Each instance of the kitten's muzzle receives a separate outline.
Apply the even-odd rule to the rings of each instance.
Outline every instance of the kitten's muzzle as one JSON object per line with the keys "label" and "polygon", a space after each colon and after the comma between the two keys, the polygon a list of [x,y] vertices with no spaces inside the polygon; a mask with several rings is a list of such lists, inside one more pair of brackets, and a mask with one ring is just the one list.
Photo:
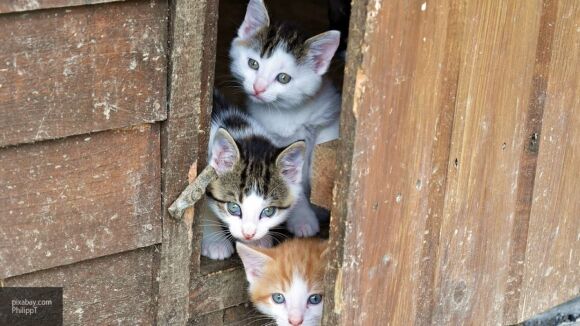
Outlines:
{"label": "kitten's muzzle", "polygon": [[246,232],[242,232],[243,235],[246,240],[251,240],[254,236],[256,233],[256,231],[252,232],[254,233]]}

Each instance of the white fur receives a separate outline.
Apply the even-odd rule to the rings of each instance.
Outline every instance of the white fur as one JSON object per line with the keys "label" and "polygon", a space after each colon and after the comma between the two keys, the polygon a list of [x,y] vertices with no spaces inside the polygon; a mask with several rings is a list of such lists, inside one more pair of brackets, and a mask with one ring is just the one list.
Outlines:
{"label": "white fur", "polygon": [[[311,295],[316,294],[309,288],[308,283],[298,271],[294,270],[292,279],[286,292],[281,288],[273,290],[273,293],[281,293],[285,298],[285,302],[281,304],[277,304],[270,298],[268,304],[260,303],[256,303],[256,308],[262,313],[275,319],[277,324],[283,326],[290,325],[289,320],[303,320],[302,326],[312,326],[319,325],[321,320],[323,309],[323,302],[316,305],[309,304],[308,300]],[[249,285],[249,293],[251,293],[258,284],[257,280],[261,277],[268,263],[272,262],[272,258],[264,254],[238,242],[237,245],[238,252],[243,262],[246,275]]]}
{"label": "white fur", "polygon": [[308,304],[308,298],[315,293],[311,293],[307,283],[299,273],[294,272],[288,291],[284,292],[281,288],[278,292],[284,295],[286,301],[282,304],[276,304],[271,298],[268,304],[259,303],[255,307],[262,313],[274,318],[278,326],[284,326],[291,325],[288,320],[293,319],[303,320],[302,326],[308,326],[319,325],[322,316],[323,306],[322,302],[316,305]]}
{"label": "white fur", "polygon": [[[231,256],[234,251],[233,245],[224,233],[220,225],[225,225],[230,233],[236,240],[262,247],[271,247],[273,238],[267,234],[271,229],[285,222],[290,212],[296,208],[292,205],[289,209],[279,210],[271,217],[259,219],[262,210],[271,204],[254,191],[249,196],[244,196],[243,201],[239,203],[242,213],[242,217],[229,215],[218,209],[218,205],[226,207],[224,203],[215,202],[207,197],[204,201],[203,208],[199,215],[203,218],[203,229],[202,254],[212,259],[225,259]],[[220,153],[215,148],[214,142],[222,121],[234,113],[239,116],[240,112],[232,109],[213,116],[211,128],[208,155],[208,162],[213,165],[214,160],[213,156]],[[229,134],[235,139],[245,138],[254,135],[260,135],[271,139],[267,132],[253,119],[249,116],[242,114],[251,127],[246,129],[228,130]],[[298,199],[304,194],[301,181],[288,182],[287,186],[296,202],[303,202]],[[252,239],[245,240],[244,232],[249,234],[255,233]],[[273,139],[273,145],[280,147]]]}
{"label": "white fur", "polygon": [[[276,140],[279,144],[287,145],[297,140],[304,140],[307,144],[305,164],[302,171],[303,177],[304,194],[303,198],[290,215],[288,223],[290,231],[299,236],[313,236],[320,227],[313,211],[306,199],[310,192],[310,167],[315,144],[339,138],[340,95],[331,82],[323,78],[340,41],[340,31],[330,31],[316,36],[306,41],[309,46],[306,60],[299,62],[287,51],[285,43],[277,46],[269,56],[261,57],[259,51],[248,45],[249,39],[259,30],[268,26],[270,22],[267,12],[262,0],[250,0],[244,21],[238,31],[238,35],[232,42],[230,53],[232,74],[237,78],[248,96],[248,111]],[[275,79],[281,73],[288,74],[291,78],[290,82],[284,85]],[[255,60],[259,65],[258,69],[252,69],[248,64],[249,59]]]}

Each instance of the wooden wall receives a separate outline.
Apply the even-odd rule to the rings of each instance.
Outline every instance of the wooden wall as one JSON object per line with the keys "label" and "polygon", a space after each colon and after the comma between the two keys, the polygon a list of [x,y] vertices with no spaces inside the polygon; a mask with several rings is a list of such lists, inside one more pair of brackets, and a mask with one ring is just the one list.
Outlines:
{"label": "wooden wall", "polygon": [[161,180],[160,121],[167,118],[166,97],[167,82],[168,4],[165,0],[116,2],[115,1],[3,1],[0,5],[0,138],[0,278],[4,286],[64,286],[64,324],[153,324],[156,314],[161,234]]}
{"label": "wooden wall", "polygon": [[473,324],[499,325],[518,322],[579,295],[580,241],[580,140],[579,65],[580,34],[578,28],[580,9],[578,0],[497,1],[354,1],[343,100],[341,141],[338,147],[338,171],[330,233],[334,255],[327,276],[325,318],[326,325]]}

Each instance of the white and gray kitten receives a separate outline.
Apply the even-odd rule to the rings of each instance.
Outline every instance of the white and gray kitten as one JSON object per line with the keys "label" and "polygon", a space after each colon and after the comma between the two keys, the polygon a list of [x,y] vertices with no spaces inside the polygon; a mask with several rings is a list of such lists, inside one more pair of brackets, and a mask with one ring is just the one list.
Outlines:
{"label": "white and gray kitten", "polygon": [[[307,39],[297,29],[285,24],[271,24],[266,8],[262,0],[250,0],[244,20],[238,31],[237,37],[232,41],[230,52],[232,74],[239,80],[248,98],[248,112],[262,124],[267,131],[276,137],[276,141],[281,144],[287,144],[301,139],[306,142],[306,160],[303,172],[305,198],[310,194],[310,167],[314,145],[338,138],[340,105],[340,95],[330,80],[323,78],[340,42],[340,31],[329,31]],[[291,213],[298,215],[288,222],[288,229],[297,236],[311,236],[319,232],[319,224],[315,214],[310,205],[304,205]]]}
{"label": "white and gray kitten", "polygon": [[263,247],[271,247],[273,229],[286,221],[290,212],[303,205],[309,205],[305,200],[302,185],[302,171],[305,155],[305,143],[300,140],[286,146],[278,146],[258,123],[247,114],[227,104],[218,96],[214,96],[208,162],[217,172],[219,178],[208,185],[205,198],[200,215],[203,220],[202,254],[212,259],[224,259],[230,257],[234,250],[232,240],[236,240]]}

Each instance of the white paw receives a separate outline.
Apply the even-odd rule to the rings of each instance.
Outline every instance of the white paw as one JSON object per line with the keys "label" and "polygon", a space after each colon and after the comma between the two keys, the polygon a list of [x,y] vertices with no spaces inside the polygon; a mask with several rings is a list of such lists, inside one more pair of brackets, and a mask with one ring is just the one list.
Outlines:
{"label": "white paw", "polygon": [[232,244],[229,240],[223,239],[213,239],[203,238],[202,241],[202,255],[215,260],[223,260],[228,258],[234,253],[234,248]]}
{"label": "white paw", "polygon": [[302,207],[292,212],[292,214],[287,221],[287,227],[289,231],[298,237],[308,237],[313,236],[320,231],[319,222],[313,210],[309,206]]}
{"label": "white paw", "polygon": [[273,246],[272,236],[267,235],[258,240],[245,242],[246,243],[250,245],[258,247],[269,248]]}

